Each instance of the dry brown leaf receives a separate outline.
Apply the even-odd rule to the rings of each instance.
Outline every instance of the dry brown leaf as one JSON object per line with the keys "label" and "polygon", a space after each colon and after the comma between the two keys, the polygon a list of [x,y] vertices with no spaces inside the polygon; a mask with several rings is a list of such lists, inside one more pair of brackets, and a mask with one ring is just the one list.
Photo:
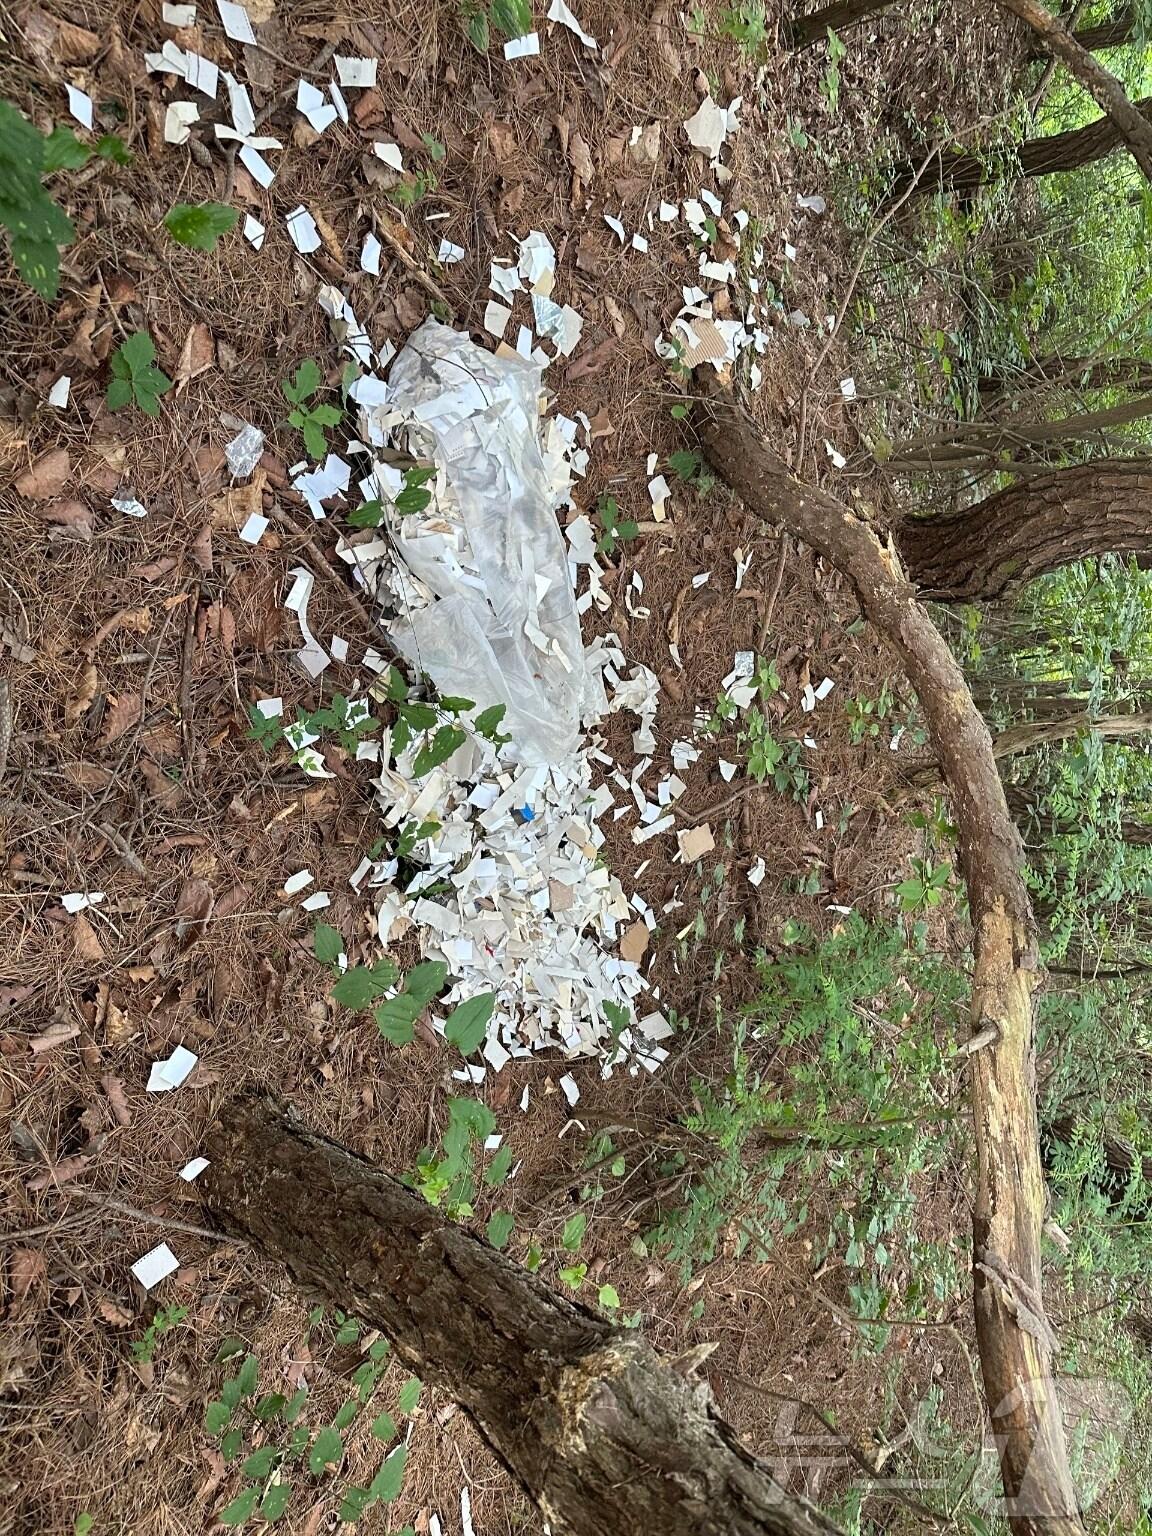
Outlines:
{"label": "dry brown leaf", "polygon": [[118,630],[123,629],[136,634],[146,634],[151,628],[152,621],[149,607],[120,610],[103,623],[88,642],[84,643],[81,648],[86,654],[93,655],[103,641]]}
{"label": "dry brown leaf", "polygon": [[81,912],[72,918],[72,932],[75,950],[78,958],[92,963],[101,962],[106,958],[105,952],[94,929]]}
{"label": "dry brown leaf", "polygon": [[0,1014],[26,1000],[36,992],[37,988],[35,984],[29,983],[16,985],[6,982],[0,982]]}
{"label": "dry brown leaf", "polygon": [[129,566],[128,575],[135,578],[148,581],[157,580],[177,569],[180,563],[179,557],[169,556],[144,564]]}
{"label": "dry brown leaf", "polygon": [[183,798],[184,791],[182,785],[166,773],[161,766],[150,757],[145,756],[140,759],[140,771],[147,784],[150,795],[167,810],[172,810]]}
{"label": "dry brown leaf", "polygon": [[98,988],[96,1024],[104,1029],[106,1044],[115,1047],[119,1047],[127,1043],[135,1034],[135,1028],[124,1009],[114,996],[107,983],[99,983]]}
{"label": "dry brown leaf", "polygon": [[232,487],[211,504],[212,512],[212,527],[237,531],[251,515],[261,513],[263,506],[263,491],[267,481],[267,473],[258,467],[249,481]]}
{"label": "dry brown leaf", "polygon": [[630,925],[621,938],[619,944],[619,952],[621,959],[638,965],[646,950],[649,940],[649,930],[644,920],[638,920]]}
{"label": "dry brown leaf", "polygon": [[617,347],[616,337],[606,337],[589,351],[584,353],[568,366],[565,376],[566,380],[570,382],[597,372],[609,361]]}
{"label": "dry brown leaf", "polygon": [[487,132],[488,147],[500,164],[519,158],[514,131],[509,124],[502,122],[494,122],[489,125]]}
{"label": "dry brown leaf", "polygon": [[43,500],[59,496],[71,474],[71,460],[67,450],[59,447],[42,455],[15,481],[15,489],[21,496],[34,500]]}
{"label": "dry brown leaf", "polygon": [[213,571],[212,529],[210,524],[205,524],[189,547],[189,555],[202,573],[209,574]]}
{"label": "dry brown leaf", "polygon": [[37,515],[56,529],[55,537],[73,539],[86,543],[91,541],[94,532],[92,511],[85,503],[78,500],[66,499],[50,501],[36,509]]}
{"label": "dry brown leaf", "polygon": [[126,1327],[132,1325],[135,1321],[135,1314],[110,1297],[99,1298],[96,1305],[98,1312],[103,1319],[113,1326],[118,1327]]}
{"label": "dry brown leaf", "polygon": [[45,66],[62,63],[87,63],[100,51],[101,41],[98,35],[70,22],[61,20],[34,6],[29,6],[20,17],[24,38],[31,50]]}
{"label": "dry brown leaf", "polygon": [[67,347],[63,349],[63,356],[74,358],[83,366],[93,370],[99,367],[102,360],[93,344],[93,340],[98,318],[98,311],[93,309],[81,319],[73,336]]}
{"label": "dry brown leaf", "polygon": [[35,1036],[29,1038],[28,1043],[32,1055],[38,1055],[76,1037],[80,1034],[79,1024],[62,1020],[52,1024]]}
{"label": "dry brown leaf", "polygon": [[177,902],[175,931],[177,939],[186,947],[201,936],[214,906],[214,893],[204,880],[193,877],[185,882]]}
{"label": "dry brown leaf", "polygon": [[589,442],[593,443],[602,438],[606,438],[614,435],[615,429],[608,413],[607,405],[602,405],[596,413],[589,418]]}
{"label": "dry brown leaf", "polygon": [[30,1191],[41,1191],[64,1183],[84,1172],[92,1162],[91,1154],[78,1154],[62,1159],[26,1181],[25,1188]]}
{"label": "dry brown leaf", "polygon": [[661,128],[659,122],[652,122],[643,129],[635,140],[628,145],[627,154],[632,163],[641,166],[651,166],[656,164],[659,158],[661,139]]}
{"label": "dry brown leaf", "polygon": [[212,366],[215,360],[215,342],[211,331],[205,323],[198,322],[189,327],[176,368],[174,378],[177,396],[189,382]]}
{"label": "dry brown leaf", "polygon": [[568,149],[569,159],[574,173],[584,183],[585,187],[590,187],[595,177],[595,170],[587,142],[580,133],[576,132],[570,136]]}
{"label": "dry brown leaf", "polygon": [[126,1127],[131,1124],[132,1116],[121,1079],[113,1074],[103,1074],[100,1080],[106,1094],[114,1117],[118,1125]]}
{"label": "dry brown leaf", "polygon": [[107,787],[112,777],[111,770],[104,766],[82,760],[75,760],[62,764],[63,771],[73,784],[86,790],[99,790]]}
{"label": "dry brown leaf", "polygon": [[14,1303],[23,1302],[33,1287],[47,1275],[47,1265],[43,1253],[38,1250],[25,1247],[14,1248],[8,1258],[8,1287]]}
{"label": "dry brown leaf", "polygon": [[603,302],[615,335],[619,338],[624,337],[626,330],[626,323],[618,302],[610,295],[605,295]]}
{"label": "dry brown leaf", "polygon": [[327,250],[339,264],[344,262],[344,256],[342,242],[330,223],[319,212],[314,212],[313,217],[318,231]]}
{"label": "dry brown leaf", "polygon": [[81,672],[75,692],[66,700],[65,711],[65,724],[74,726],[91,706],[97,694],[99,683],[97,668],[90,662]]}
{"label": "dry brown leaf", "polygon": [[111,701],[104,719],[98,745],[106,747],[117,741],[121,737],[143,717],[143,699],[140,693],[132,691],[109,697]]}

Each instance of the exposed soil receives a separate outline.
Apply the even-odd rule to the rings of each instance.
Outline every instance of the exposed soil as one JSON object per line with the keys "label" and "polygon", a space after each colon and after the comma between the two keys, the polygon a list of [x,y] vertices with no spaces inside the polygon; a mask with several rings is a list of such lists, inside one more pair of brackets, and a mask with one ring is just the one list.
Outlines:
{"label": "exposed soil", "polygon": [[[395,259],[379,280],[357,271],[368,208],[383,205],[363,169],[372,138],[395,137],[415,155],[424,131],[447,146],[436,189],[408,217],[416,266],[429,268],[441,235],[466,247],[467,260],[434,273],[460,324],[479,328],[491,259],[533,227],[555,242],[564,297],[586,316],[581,348],[547,375],[563,412],[606,416],[578,502],[587,508],[605,488],[645,526],[616,562],[616,596],[639,571],[650,618],[630,618],[621,600],[598,622],[662,678],[657,772],[745,648],[776,658],[783,684],[773,728],[782,739],[813,735],[808,803],[719,776],[718,759],[743,760],[733,733],[704,747],[681,806],[688,817],[714,806],[715,864],[685,870],[662,839],[636,848],[626,821],[608,834],[609,866],[656,909],[678,898],[650,951],[652,981],[687,1026],[664,1072],[601,1081],[595,1062],[514,1062],[482,1089],[523,1166],[507,1194],[523,1252],[533,1234],[550,1256],[580,1194],[588,1134],[569,1120],[556,1078],[573,1071],[583,1126],[674,1117],[725,1057],[713,1020],[751,995],[756,949],[774,950],[788,918],[828,933],[842,905],[881,915],[919,846],[901,776],[914,736],[893,753],[888,729],[909,703],[840,579],[764,530],[721,492],[676,487],[668,523],[650,522],[644,459],[685,446],[667,376],[651,346],[692,276],[683,239],[656,228],[647,255],[622,249],[602,220],[696,192],[704,169],[678,128],[697,105],[696,70],[746,100],[724,201],[761,221],[772,277],[814,326],[777,336],[753,407],[768,436],[807,475],[884,510],[884,483],[857,460],[836,477],[824,439],[851,456],[858,424],[838,381],[861,368],[845,328],[825,351],[819,326],[844,301],[856,246],[837,218],[832,187],[868,144],[946,103],[955,122],[974,119],[1005,68],[999,34],[948,4],[931,32],[909,32],[895,11],[849,48],[834,115],[823,105],[824,49],[793,59],[770,42],[760,56],[686,31],[672,6],[574,5],[605,51],[591,56],[564,29],[542,27],[542,57],[510,65],[469,48],[452,0],[419,6],[281,4],[255,50],[227,42],[209,5],[188,45],[237,69],[287,145],[267,194],[205,136],[196,156],[160,142],[165,90],[141,59],[171,34],[154,2],[110,9],[84,0],[52,13],[96,34],[97,50],[0,4],[11,55],[0,63],[0,92],[44,127],[63,114],[64,79],[84,83],[135,156],[126,170],[99,164],[71,179],[78,242],[65,252],[61,300],[47,307],[0,263],[5,349],[0,364],[0,673],[9,683],[12,734],[0,788],[6,876],[0,899],[0,1077],[5,1205],[0,1533],[65,1536],[86,1510],[99,1533],[204,1531],[240,1482],[201,1427],[220,1341],[236,1334],[260,1356],[267,1383],[310,1381],[318,1424],[343,1402],[359,1353],[307,1335],[308,1302],[250,1253],[177,1226],[200,1226],[196,1189],[175,1179],[221,1099],[253,1081],[284,1094],[313,1126],[397,1170],[440,1134],[454,1059],[430,1030],[401,1052],[327,998],[328,978],[310,955],[311,919],[279,890],[290,872],[311,868],[354,958],[375,951],[372,911],[347,878],[379,831],[367,765],[330,758],[336,779],[314,783],[248,738],[247,703],[262,695],[313,708],[321,694],[295,666],[296,621],[281,605],[290,566],[314,569],[313,628],[345,635],[355,657],[381,636],[330,560],[334,539],[289,490],[284,467],[298,456],[278,383],[305,356],[339,372],[315,292],[318,280],[342,283],[374,339],[401,341],[428,311],[429,292]],[[724,1411],[791,1485],[828,1504],[857,1476],[836,1447],[794,1444],[828,1432],[786,1399],[811,1400],[865,1447],[940,1379],[957,1433],[979,1434],[962,1299],[952,1329],[897,1329],[878,1362],[849,1323],[844,1269],[813,1277],[803,1236],[762,1265],[727,1253],[691,1281],[631,1246],[647,1225],[643,1190],[622,1186],[584,1254],[663,1349],[717,1344],[703,1368]],[[407,1485],[389,1521],[373,1510],[357,1529],[459,1529],[463,1483],[481,1536],[541,1527],[450,1402],[426,1395],[410,1439]],[[313,145],[291,107],[297,74],[330,43],[381,59],[379,90]],[[208,365],[164,401],[159,419],[106,410],[107,356],[126,333],[147,326],[173,378],[189,337]],[[218,198],[259,214],[269,233],[258,255],[235,233],[209,255],[173,246],[159,222],[172,203]],[[944,1187],[922,1190],[919,1228],[962,1253],[969,1227],[963,1169]],[[263,486],[228,490],[223,411],[267,432]],[[149,1064],[183,1042],[202,1057],[194,1076],[174,1094],[145,1094]],[[875,699],[886,682],[897,702],[879,737],[852,744],[846,699]],[[329,223],[334,248],[296,256],[282,221],[302,201]],[[163,1239],[182,1263],[160,1292],[145,1296],[127,1265]],[[158,1300],[190,1309],[148,1365],[130,1358]],[[62,449],[69,464],[45,497],[22,495],[14,482],[49,451]],[[657,163],[636,167],[625,153],[632,124],[664,125]],[[380,1451],[365,1427],[351,1432],[347,1475],[372,1474]],[[285,1519],[293,1533],[336,1529],[330,1497]],[[237,524],[261,506],[273,525],[258,548],[237,541]],[[597,175],[575,193],[571,145],[581,135]],[[43,403],[59,372],[72,373],[72,407],[61,413]],[[61,892],[104,890],[99,908],[68,916]],[[138,522],[108,506],[125,485],[149,508]],[[837,684],[812,715],[798,707],[805,682]],[[828,195],[826,217],[796,213],[796,193]],[[754,551],[741,592],[734,591],[733,545]],[[347,686],[354,669],[337,664],[323,678],[327,691]],[[608,733],[628,767],[626,720]],[[745,876],[759,855],[768,871],[758,889]]]}

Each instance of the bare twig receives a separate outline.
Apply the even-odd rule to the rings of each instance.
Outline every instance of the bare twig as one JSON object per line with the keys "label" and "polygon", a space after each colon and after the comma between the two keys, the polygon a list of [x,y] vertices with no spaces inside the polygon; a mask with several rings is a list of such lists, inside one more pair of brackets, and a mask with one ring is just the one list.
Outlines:
{"label": "bare twig", "polygon": [[93,1191],[73,1187],[67,1191],[68,1194],[145,1223],[206,1238],[215,1241],[244,1247],[249,1246],[245,1241],[230,1234],[191,1223],[184,1222],[170,1216],[147,1212],[103,1192]]}

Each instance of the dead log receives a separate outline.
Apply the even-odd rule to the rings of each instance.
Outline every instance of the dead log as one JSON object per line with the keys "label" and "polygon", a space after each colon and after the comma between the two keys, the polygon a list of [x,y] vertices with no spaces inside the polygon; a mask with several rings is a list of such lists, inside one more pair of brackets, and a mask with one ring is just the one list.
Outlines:
{"label": "dead log", "polygon": [[555,1531],[577,1536],[632,1536],[840,1536],[839,1528],[805,1500],[787,1494],[714,1409],[707,1386],[661,1359],[641,1336],[551,1292],[543,1282],[490,1247],[391,1176],[346,1149],[306,1129],[270,1098],[249,1095],[228,1103],[208,1137],[209,1168],[200,1180],[206,1202],[220,1224],[284,1265],[297,1281],[385,1332],[400,1358],[427,1380],[440,1385],[466,1409],[488,1445],[531,1496]]}
{"label": "dead log", "polygon": [[1041,1238],[1045,1201],[1037,1118],[1032,994],[1039,978],[1033,919],[1022,875],[1022,844],[1006,804],[989,733],[954,658],[904,573],[893,547],[883,544],[871,525],[833,497],[798,480],[772,450],[709,367],[697,372],[697,397],[691,414],[706,458],[749,510],[807,543],[846,576],[855,589],[863,614],[897,654],[921,703],[944,780],[951,791],[974,932],[972,1040],[986,1042],[970,1054],[971,1097],[977,1164],[973,1259],[976,1329],[985,1392],[999,1454],[1013,1536],[1082,1536],[1083,1526],[1068,1464],[1062,1419],[1051,1376],[1054,1339],[1042,1311]]}

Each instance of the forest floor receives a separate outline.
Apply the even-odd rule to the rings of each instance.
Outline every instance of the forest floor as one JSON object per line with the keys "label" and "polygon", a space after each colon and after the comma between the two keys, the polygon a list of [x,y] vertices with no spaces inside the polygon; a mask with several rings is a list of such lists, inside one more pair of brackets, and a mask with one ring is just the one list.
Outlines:
{"label": "forest floor", "polygon": [[[200,1234],[196,1186],[175,1180],[223,1098],[255,1082],[286,1096],[313,1126],[398,1171],[441,1129],[455,1061],[431,1030],[400,1052],[328,999],[329,977],[311,956],[312,919],[280,891],[287,875],[306,866],[334,899],[323,917],[369,954],[374,913],[348,877],[380,830],[368,763],[329,760],[336,777],[314,782],[249,738],[248,706],[259,696],[313,709],[324,695],[296,666],[297,621],[281,604],[292,566],[313,568],[312,628],[350,641],[323,686],[351,692],[356,658],[381,635],[335,569],[331,524],[314,524],[287,479],[299,442],[285,423],[280,382],[307,356],[336,376],[339,364],[315,295],[320,281],[342,284],[374,341],[402,341],[428,313],[430,272],[461,325],[480,333],[492,258],[515,253],[509,235],[544,230],[558,250],[560,295],[585,317],[581,345],[545,375],[562,411],[598,424],[580,506],[606,489],[645,526],[608,573],[615,602],[585,633],[615,629],[628,656],[660,677],[657,772],[746,648],[775,659],[784,690],[772,701],[778,735],[816,738],[807,803],[719,774],[718,760],[745,756],[729,731],[685,771],[684,807],[710,815],[724,876],[674,863],[671,837],[636,847],[627,822],[606,826],[605,862],[656,910],[675,894],[690,938],[657,935],[645,974],[688,1027],[659,1074],[602,1080],[595,1060],[513,1062],[480,1089],[522,1167],[508,1192],[521,1257],[532,1237],[550,1255],[580,1195],[587,1140],[556,1084],[570,1070],[584,1126],[680,1113],[697,1077],[721,1071],[712,1019],[754,993],[754,949],[774,951],[789,920],[829,933],[841,906],[881,916],[922,843],[897,798],[915,735],[889,750],[911,704],[841,579],[714,491],[675,484],[667,521],[651,521],[645,460],[686,445],[654,342],[693,276],[681,237],[656,224],[646,253],[620,246],[602,213],[634,225],[660,200],[695,195],[707,171],[683,135],[705,70],[721,100],[744,96],[723,203],[760,221],[772,281],[813,324],[774,333],[752,410],[800,475],[883,512],[887,489],[858,450],[870,387],[846,325],[824,344],[858,254],[836,213],[836,187],[862,152],[947,104],[954,122],[973,118],[1004,66],[970,8],[944,6],[934,32],[906,30],[897,12],[850,44],[833,86],[823,47],[796,58],[772,44],[747,51],[715,31],[729,8],[706,4],[704,32],[690,34],[673,6],[574,5],[598,52],[541,18],[539,58],[480,57],[464,37],[456,4],[250,6],[261,46],[228,41],[209,3],[179,41],[239,73],[286,145],[267,193],[219,152],[163,144],[163,82],[141,58],[173,34],[156,1],[44,6],[0,10],[9,55],[0,65],[0,93],[42,124],[66,120],[64,82],[82,85],[134,154],[128,168],[95,164],[74,181],[78,242],[65,252],[62,298],[49,308],[3,270],[4,357],[0,361],[0,665],[10,685],[11,739],[0,789],[6,873],[0,899],[0,1077],[5,1205],[0,1533],[63,1536],[88,1512],[96,1534],[207,1530],[240,1481],[202,1427],[222,1340],[239,1335],[261,1360],[265,1383],[308,1381],[320,1416],[338,1409],[360,1354],[309,1327],[309,1302],[244,1248]],[[813,1400],[862,1443],[943,1379],[956,1429],[978,1435],[963,1305],[953,1330],[896,1330],[878,1369],[842,1316],[848,1278],[833,1264],[812,1287],[803,1232],[766,1265],[727,1252],[684,1285],[676,1268],[635,1250],[643,1201],[623,1199],[583,1255],[664,1350],[717,1345],[704,1368],[722,1410],[790,1485],[823,1501],[857,1474],[788,1399]],[[407,1480],[399,1502],[357,1528],[461,1531],[461,1487],[480,1536],[541,1526],[450,1402],[427,1393],[411,1423]],[[369,181],[371,140],[394,139],[417,159],[424,133],[445,146],[435,188],[406,216],[412,251],[375,278],[358,270],[367,209],[387,206]],[[353,120],[314,138],[293,110],[297,75],[329,44],[380,60],[376,90],[353,92]],[[146,326],[175,388],[156,419],[105,408],[108,355],[126,334]],[[160,224],[172,203],[232,202],[268,226],[259,253],[234,231],[210,254],[175,247]],[[227,412],[265,431],[262,479],[233,487],[224,464]],[[939,1189],[921,1214],[963,1259],[969,1223],[963,1189]],[[150,1297],[132,1280],[128,1264],[163,1239],[179,1254],[180,1270]],[[147,1094],[148,1064],[184,1043],[200,1064],[178,1092]],[[853,743],[847,700],[876,700],[887,685],[893,714],[878,736]],[[292,249],[283,217],[301,202],[323,223],[324,245],[309,258]],[[146,1362],[132,1357],[158,1302],[188,1309]],[[281,1528],[312,1533],[337,1526],[332,1497],[318,1491]],[[257,547],[238,541],[237,526],[261,508],[272,526]],[[652,157],[629,155],[632,126],[661,125]],[[350,1435],[348,1474],[372,1467],[371,1436]],[[621,598],[638,572],[649,617],[629,615]],[[109,505],[127,485],[148,511],[135,521]],[[74,916],[59,896],[97,890],[105,901]],[[802,690],[828,677],[836,689],[806,715]],[[44,403],[61,372],[73,378],[66,411]],[[434,265],[441,236],[465,248],[458,265]],[[732,548],[753,554],[737,592]],[[813,193],[828,199],[823,216],[796,206]],[[839,380],[856,375],[860,400],[847,402]]]}

